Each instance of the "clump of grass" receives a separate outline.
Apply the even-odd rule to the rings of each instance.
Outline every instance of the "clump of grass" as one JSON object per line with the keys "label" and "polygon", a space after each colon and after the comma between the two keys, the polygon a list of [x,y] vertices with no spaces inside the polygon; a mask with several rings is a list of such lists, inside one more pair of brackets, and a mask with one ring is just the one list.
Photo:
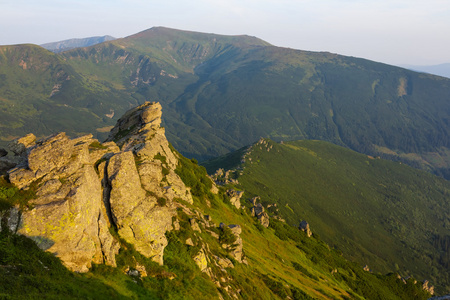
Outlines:
{"label": "clump of grass", "polygon": [[95,141],[91,143],[88,148],[89,148],[90,151],[94,150],[107,149],[109,148],[103,145],[98,141]]}
{"label": "clump of grass", "polygon": [[5,211],[16,205],[19,205],[21,209],[30,208],[29,201],[30,200],[36,197],[34,185],[27,190],[20,190],[12,184],[4,177],[0,177],[0,211]]}

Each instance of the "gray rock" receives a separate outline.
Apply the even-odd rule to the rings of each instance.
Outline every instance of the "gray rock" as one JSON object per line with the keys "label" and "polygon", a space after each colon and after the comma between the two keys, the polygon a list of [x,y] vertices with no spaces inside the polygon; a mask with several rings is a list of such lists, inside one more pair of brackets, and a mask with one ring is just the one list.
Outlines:
{"label": "gray rock", "polygon": [[269,215],[265,212],[261,212],[263,213],[260,213],[257,217],[261,225],[265,227],[266,228],[268,227],[270,222],[269,219]]}
{"label": "gray rock", "polygon": [[[110,136],[120,142],[121,150],[113,140],[102,144],[88,135],[73,139],[68,138],[64,133],[57,134],[36,142],[35,136],[31,134],[10,144],[11,149],[23,163],[8,171],[10,181],[18,187],[24,189],[32,187],[34,182],[39,181],[39,185],[35,188],[37,197],[31,201],[32,209],[22,211],[21,226],[12,225],[18,218],[2,215],[2,223],[18,228],[17,233],[25,235],[35,240],[40,248],[56,254],[71,271],[87,272],[92,263],[116,266],[115,257],[119,249],[119,244],[109,231],[109,227],[113,225],[117,227],[119,235],[143,255],[163,264],[163,251],[167,244],[166,231],[173,229],[172,220],[176,213],[172,198],[179,197],[189,202],[193,200],[189,190],[174,171],[178,163],[178,157],[172,152],[161,126],[161,105],[154,103],[147,103],[128,112],[121,118]],[[169,198],[164,192],[162,186],[171,185],[173,197]],[[165,206],[157,206],[157,197],[164,197],[167,201]],[[170,174],[162,174],[163,160],[154,159],[158,156],[164,158],[164,167]],[[147,185],[147,179],[155,181],[153,185]],[[144,272],[136,268],[141,277]]]}
{"label": "gray rock", "polygon": [[234,268],[234,266],[230,259],[226,258],[223,258],[216,256],[216,260],[218,265],[222,268]]}
{"label": "gray rock", "polygon": [[299,229],[303,231],[307,234],[308,237],[311,237],[312,233],[310,229],[309,224],[304,220],[300,222]]}
{"label": "gray rock", "polygon": [[20,160],[16,159],[13,158],[15,157],[0,157],[0,173],[5,173],[10,170],[16,167]]}
{"label": "gray rock", "polygon": [[232,205],[234,205],[238,210],[241,206],[240,200],[243,195],[244,192],[242,191],[238,191],[231,189],[230,189],[226,192],[229,197],[230,197],[230,201]]}
{"label": "gray rock", "polygon": [[21,214],[19,210],[15,207],[3,212],[0,211],[0,233],[2,230],[2,226],[6,226],[11,232],[16,233],[18,229],[20,226],[20,220]]}
{"label": "gray rock", "polygon": [[140,272],[138,270],[134,269],[131,269],[127,271],[127,275],[135,277],[140,277]]}
{"label": "gray rock", "polygon": [[242,229],[240,225],[230,224],[232,225],[228,225],[232,232],[235,236],[236,240],[233,245],[227,245],[226,247],[231,250],[230,255],[240,263],[242,263],[243,255],[244,257],[243,250],[243,241],[240,235],[242,231]]}
{"label": "gray rock", "polygon": [[191,227],[193,230],[201,233],[201,230],[198,224],[196,219],[193,218],[189,219],[189,220]]}
{"label": "gray rock", "polygon": [[252,216],[257,216],[265,211],[265,210],[262,204],[261,203],[257,203],[256,205],[252,207],[251,212]]}
{"label": "gray rock", "polygon": [[11,151],[16,155],[23,155],[28,147],[32,146],[35,144],[36,138],[33,134],[30,133],[24,137],[11,141],[8,146]]}

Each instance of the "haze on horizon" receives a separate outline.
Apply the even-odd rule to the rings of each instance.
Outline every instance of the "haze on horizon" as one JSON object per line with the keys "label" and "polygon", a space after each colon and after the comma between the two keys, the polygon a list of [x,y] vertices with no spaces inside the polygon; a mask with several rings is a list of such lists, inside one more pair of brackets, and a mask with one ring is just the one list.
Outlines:
{"label": "haze on horizon", "polygon": [[231,35],[245,34],[257,37],[277,46],[314,51],[326,51],[344,55],[360,57],[390,64],[433,65],[450,62],[450,1],[444,0],[320,0],[193,0],[189,1],[173,0],[164,1],[144,0],[70,0],[66,1],[48,0],[35,1],[25,0],[0,0],[0,45],[28,43],[40,44],[74,38],[109,35],[119,38],[134,34],[155,26],[162,26],[184,30]]}

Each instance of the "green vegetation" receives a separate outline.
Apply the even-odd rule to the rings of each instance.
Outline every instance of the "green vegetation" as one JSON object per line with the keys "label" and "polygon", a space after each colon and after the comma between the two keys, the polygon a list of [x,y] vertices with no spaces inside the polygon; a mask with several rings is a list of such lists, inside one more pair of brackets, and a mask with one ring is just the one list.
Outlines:
{"label": "green vegetation", "polygon": [[367,154],[405,162],[443,176],[450,176],[450,132],[447,112],[449,108],[450,80],[357,58],[274,47],[256,38],[245,36],[232,37],[159,28],[153,28],[132,36],[84,48],[75,49],[59,54],[55,54],[33,45],[6,46],[0,48],[0,146],[9,140],[32,131],[38,136],[47,135],[56,131],[65,131],[70,135],[91,132],[98,139],[107,138],[103,128],[109,126],[131,106],[135,106],[147,100],[161,102],[164,110],[164,120],[169,140],[184,154],[202,160],[224,154],[254,142],[262,136],[276,140],[313,139],[325,140]]}
{"label": "green vegetation", "polygon": [[93,142],[89,145],[89,151],[105,149],[109,148],[103,145],[98,141],[95,141]]}
{"label": "green vegetation", "polygon": [[[212,185],[212,181],[207,177],[206,169],[202,166],[197,165],[196,160],[190,160],[184,157],[178,153],[179,159],[179,164],[175,171],[180,177],[186,186],[191,188],[191,192],[193,196],[202,198],[203,200],[206,196],[210,198],[214,198],[211,192]],[[171,147],[173,152],[177,151],[172,147]]]}
{"label": "green vegetation", "polygon": [[29,207],[29,200],[35,197],[34,192],[32,188],[26,191],[19,190],[19,189],[7,181],[7,180],[4,176],[0,176],[0,213],[8,210],[14,206],[18,204],[21,209],[25,209]]}
{"label": "green vegetation", "polygon": [[[318,234],[326,241],[341,250],[345,256],[364,265],[368,264],[376,272],[399,272],[403,276],[413,275],[422,279],[429,279],[441,293],[449,291],[450,285],[448,270],[448,238],[450,229],[448,196],[450,192],[450,185],[448,181],[402,164],[369,157],[329,143],[317,141],[299,141],[280,144],[268,140],[252,146],[244,164],[243,175],[238,178],[240,185],[248,197],[258,195],[265,204],[278,203],[279,213],[292,225],[297,227],[301,220],[307,220],[314,234]],[[286,240],[286,234],[280,232],[278,237]]]}
{"label": "green vegetation", "polygon": [[[130,37],[56,55],[32,45],[0,47],[0,144],[32,130],[38,137],[60,130],[72,135],[90,132],[100,139],[106,135],[103,129],[111,125],[127,109],[148,100],[162,102],[167,136],[175,146],[195,160],[180,156],[176,172],[191,190],[195,204],[180,202],[176,217],[181,229],[166,233],[168,243],[164,253],[164,266],[160,266],[140,254],[110,229],[121,245],[116,268],[95,264],[87,274],[73,274],[67,271],[55,257],[42,251],[29,239],[11,234],[3,223],[0,238],[0,298],[83,298],[212,299],[219,292],[225,300],[233,298],[226,290],[238,291],[242,299],[426,299],[430,296],[411,278],[404,284],[395,274],[381,275],[392,271],[428,279],[443,292],[449,288],[449,209],[447,199],[450,189],[449,182],[399,164],[376,159],[323,142],[305,141],[277,144],[272,141],[254,146],[246,158],[244,173],[238,178],[241,185],[233,188],[245,190],[242,210],[232,206],[223,188],[213,195],[211,181],[197,160],[225,153],[253,142],[262,136],[280,140],[316,138],[374,155],[381,155],[447,174],[450,143],[447,111],[450,81],[356,58],[278,48],[252,37],[229,37],[155,28]],[[20,191],[1,177],[0,182],[0,210],[3,219],[14,204],[26,209],[34,190]],[[288,224],[271,219],[269,228],[264,228],[250,215],[248,199],[259,195],[264,204],[278,203],[279,212],[272,208],[269,213],[283,216]],[[239,264],[230,254],[236,238],[223,223],[241,225],[246,264]],[[246,148],[204,165],[211,171],[217,165],[228,168],[238,165]],[[207,262],[220,288],[192,260],[201,250],[212,253]],[[309,238],[295,227],[304,218],[311,226],[314,235]],[[229,259],[235,266],[224,271],[214,261],[216,257]],[[139,266],[146,267],[147,277],[125,274]],[[207,213],[215,224],[207,229],[199,220]],[[194,217],[200,224],[202,232],[192,230],[190,221]],[[136,128],[131,127],[117,133],[116,141]],[[364,264],[369,264],[375,273],[363,271]],[[92,143],[91,152],[103,147]],[[157,159],[166,164],[165,156],[157,155]],[[157,198],[158,205],[165,206],[167,202]]]}
{"label": "green vegetation", "polygon": [[109,286],[89,274],[83,275],[70,272],[61,264],[60,260],[50,253],[44,252],[38,248],[35,242],[23,236],[10,234],[4,227],[0,235],[0,298],[5,299],[56,299],[62,297],[66,299],[127,299]]}
{"label": "green vegetation", "polygon": [[[5,226],[0,235],[0,296],[8,298],[40,298],[109,299],[134,298],[157,299],[214,299],[219,292],[225,300],[234,298],[225,290],[238,291],[241,299],[284,299],[288,296],[295,299],[427,299],[430,295],[422,290],[420,284],[411,279],[405,284],[393,274],[387,276],[363,271],[360,265],[347,261],[340,252],[331,248],[315,235],[309,239],[302,231],[287,224],[271,219],[269,228],[258,226],[255,218],[251,217],[247,207],[239,211],[230,203],[222,187],[217,195],[210,192],[212,182],[206,175],[206,170],[194,161],[181,157],[177,171],[195,192],[193,205],[181,203],[195,213],[189,216],[184,208],[178,207],[176,219],[180,229],[166,233],[168,244],[164,252],[164,267],[143,256],[127,243],[111,228],[112,235],[120,242],[121,248],[116,258],[117,266],[93,265],[89,273],[83,274],[74,274],[67,271],[53,255],[42,251],[29,239],[11,234]],[[231,256],[229,250],[222,247],[222,243],[232,246],[237,240],[228,227],[218,227],[219,221],[228,224],[239,224],[242,229],[241,236],[248,265],[239,263]],[[201,272],[193,259],[203,249],[207,249],[209,267],[222,283],[220,289],[206,274]],[[193,231],[189,219],[198,218],[200,214],[208,214],[215,223],[207,228],[198,220],[203,232]],[[229,259],[235,267],[224,270],[213,262],[218,257]],[[131,273],[143,267],[147,270],[147,277]],[[185,243],[189,238],[194,246]],[[215,233],[219,238],[214,237],[209,231]]]}

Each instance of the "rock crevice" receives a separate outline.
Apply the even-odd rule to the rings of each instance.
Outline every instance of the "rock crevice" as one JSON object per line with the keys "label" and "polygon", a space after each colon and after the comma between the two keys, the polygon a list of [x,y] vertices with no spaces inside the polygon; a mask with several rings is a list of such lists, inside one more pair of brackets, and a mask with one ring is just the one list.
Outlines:
{"label": "rock crevice", "polygon": [[[120,244],[110,233],[111,226],[127,242],[134,245],[137,251],[159,263],[163,264],[163,251],[167,244],[165,232],[172,229],[172,218],[175,214],[175,205],[172,200],[177,197],[192,203],[192,197],[189,190],[174,171],[178,164],[178,158],[170,148],[161,124],[161,104],[148,102],[127,112],[112,130],[107,142],[102,144],[89,135],[72,139],[61,133],[39,140],[32,134],[13,142],[9,147],[20,162],[16,167],[8,171],[9,180],[20,189],[34,189],[37,197],[31,200],[31,209],[23,210],[20,222],[16,227],[17,233],[31,237],[42,249],[55,253],[71,271],[87,272],[92,263],[104,263],[115,266],[115,256],[118,252]],[[165,198],[164,205],[158,205],[158,198]]]}

